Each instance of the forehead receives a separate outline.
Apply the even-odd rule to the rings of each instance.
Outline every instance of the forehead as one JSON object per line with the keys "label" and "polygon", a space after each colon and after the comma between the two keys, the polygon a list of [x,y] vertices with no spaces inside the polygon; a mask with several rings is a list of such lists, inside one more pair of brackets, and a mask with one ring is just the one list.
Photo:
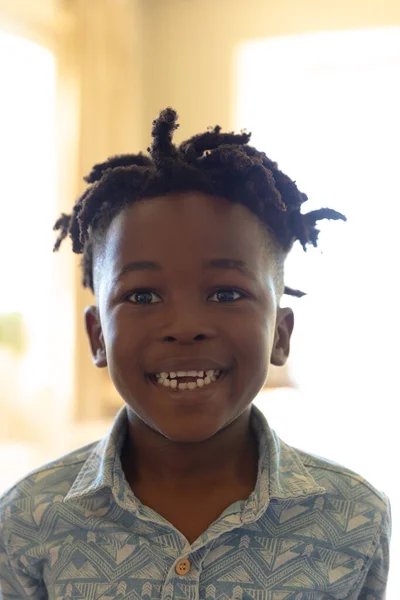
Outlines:
{"label": "forehead", "polygon": [[214,249],[231,251],[236,250],[250,251],[254,246],[259,247],[264,237],[259,219],[245,207],[240,204],[234,204],[226,199],[195,192],[174,194],[146,199],[137,202],[125,209],[115,218],[108,231],[106,242],[106,250],[116,261],[122,253],[144,249],[155,252],[162,247],[172,252],[183,245],[189,249],[199,251],[213,251]]}
{"label": "forehead", "polygon": [[[166,268],[190,268],[199,266],[202,261],[217,258],[227,258],[243,260],[253,269],[265,271],[276,262],[276,253],[274,244],[268,241],[266,232],[257,216],[241,204],[231,202],[225,199],[196,192],[191,192],[150,198],[138,201],[121,211],[113,220],[103,240],[102,257],[102,271],[106,263],[109,275],[116,274],[128,261],[139,260],[154,261]],[[262,252],[267,246],[269,251]]]}

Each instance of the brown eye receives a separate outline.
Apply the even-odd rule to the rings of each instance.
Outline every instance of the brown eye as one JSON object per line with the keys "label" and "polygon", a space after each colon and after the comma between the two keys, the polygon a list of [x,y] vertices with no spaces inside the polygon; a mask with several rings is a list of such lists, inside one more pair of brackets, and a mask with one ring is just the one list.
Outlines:
{"label": "brown eye", "polygon": [[158,303],[161,302],[161,299],[155,292],[147,290],[141,290],[143,291],[138,291],[129,296],[129,299],[132,303],[145,305]]}
{"label": "brown eye", "polygon": [[234,289],[222,289],[217,291],[209,297],[213,302],[224,303],[231,303],[236,301],[242,298],[246,297],[244,293]]}

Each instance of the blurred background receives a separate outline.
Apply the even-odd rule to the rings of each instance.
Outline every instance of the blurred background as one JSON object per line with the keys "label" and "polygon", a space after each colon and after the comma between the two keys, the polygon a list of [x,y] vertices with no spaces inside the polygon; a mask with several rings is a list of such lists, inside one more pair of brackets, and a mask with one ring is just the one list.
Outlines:
{"label": "blurred background", "polygon": [[81,288],[79,262],[68,242],[53,256],[53,224],[62,210],[69,213],[92,164],[113,154],[145,150],[150,142],[151,122],[165,106],[173,106],[181,117],[176,142],[217,124],[228,130],[252,130],[252,144],[266,151],[309,197],[307,211],[324,205],[346,213],[348,223],[321,223],[320,249],[295,248],[287,264],[286,285],[308,292],[303,299],[285,298],[284,303],[293,307],[297,318],[288,368],[273,371],[267,388],[255,400],[281,438],[293,446],[340,463],[360,473],[391,498],[393,522],[392,553],[388,600],[395,600],[400,580],[395,568],[400,562],[400,491],[398,461],[400,327],[398,314],[400,283],[398,235],[400,212],[398,175],[400,160],[400,3],[396,0],[90,0],[0,0],[0,269],[0,493],[34,467],[104,435],[122,403],[114,391],[105,371],[93,367],[84,329],[83,310],[94,298]]}

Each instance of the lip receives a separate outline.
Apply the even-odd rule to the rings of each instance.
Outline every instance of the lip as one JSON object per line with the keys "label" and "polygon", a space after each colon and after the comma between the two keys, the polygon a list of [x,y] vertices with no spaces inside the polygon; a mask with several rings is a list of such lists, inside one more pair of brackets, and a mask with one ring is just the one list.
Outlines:
{"label": "lip", "polygon": [[154,373],[183,371],[218,370],[226,372],[230,369],[221,362],[213,360],[209,358],[171,358],[158,362],[156,368],[147,374],[150,375],[156,374]]}

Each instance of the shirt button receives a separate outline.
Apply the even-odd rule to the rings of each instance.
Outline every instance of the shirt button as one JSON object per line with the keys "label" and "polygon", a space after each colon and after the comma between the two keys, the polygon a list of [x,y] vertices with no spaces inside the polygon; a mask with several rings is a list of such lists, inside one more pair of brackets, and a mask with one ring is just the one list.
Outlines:
{"label": "shirt button", "polygon": [[191,567],[191,562],[187,559],[183,559],[179,560],[175,567],[175,570],[178,575],[186,575],[189,571]]}

